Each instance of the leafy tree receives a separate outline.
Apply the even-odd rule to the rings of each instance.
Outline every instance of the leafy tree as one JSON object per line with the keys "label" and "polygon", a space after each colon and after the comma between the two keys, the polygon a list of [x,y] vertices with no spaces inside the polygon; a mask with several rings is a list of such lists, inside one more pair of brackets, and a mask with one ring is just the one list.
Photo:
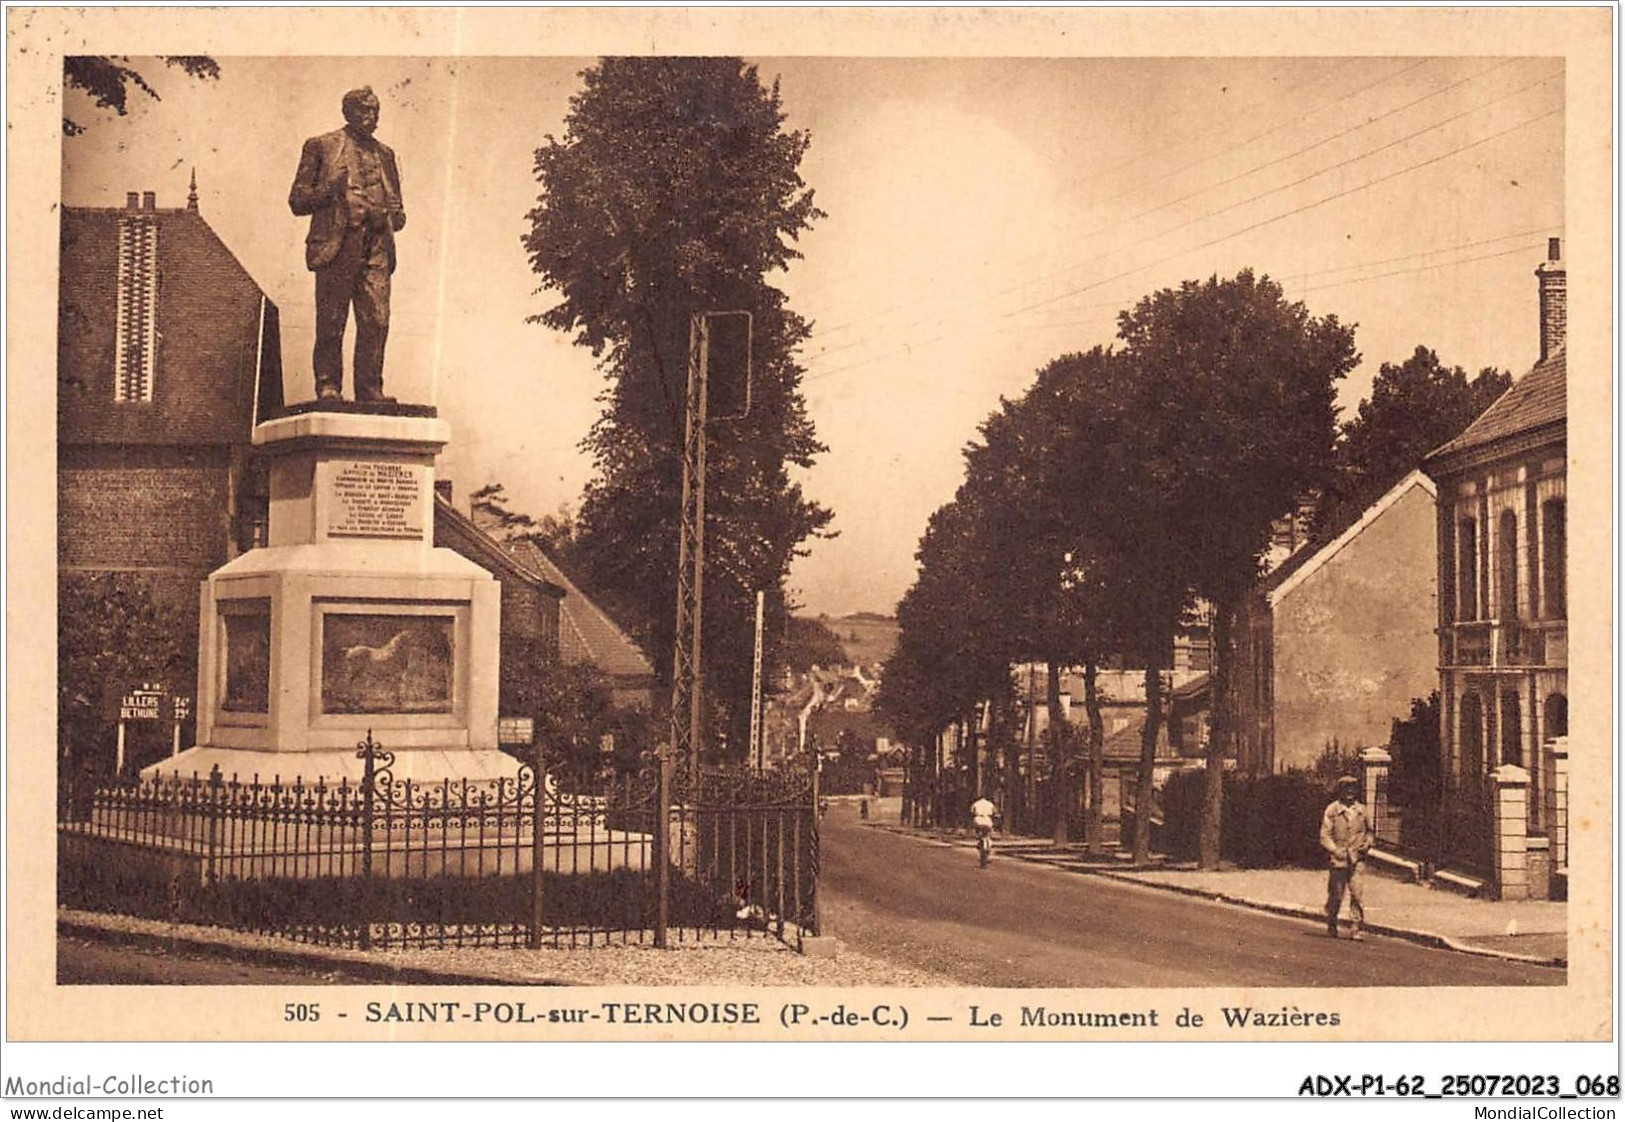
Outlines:
{"label": "leafy tree", "polygon": [[735,58],[606,58],[584,72],[561,139],[550,136],[536,153],[535,173],[542,192],[523,242],[543,287],[561,299],[535,320],[568,333],[599,357],[607,380],[601,416],[584,442],[597,467],[580,509],[571,558],[610,608],[644,639],[661,672],[669,674],[673,642],[685,396],[691,315],[709,310],[740,309],[753,313],[751,409],[743,420],[713,425],[709,433],[705,625],[709,689],[734,745],[747,743],[755,591],[768,590],[769,635],[783,634],[785,574],[804,542],[824,531],[832,515],[789,480],[789,466],[809,467],[822,449],[806,413],[795,352],[811,329],[767,278],[800,256],[792,243],[821,215],[798,173],[808,134],[786,129],[777,86],[762,87],[756,69]]}
{"label": "leafy tree", "polygon": [[159,679],[180,692],[190,693],[196,678],[196,638],[183,612],[154,598],[137,577],[122,573],[63,574],[58,583],[58,722],[59,750],[64,766],[100,779],[113,773],[116,727],[103,714],[103,693],[111,685]]}
{"label": "leafy tree", "polygon": [[787,619],[786,636],[782,649],[782,664],[799,673],[804,673],[814,666],[831,667],[844,665],[847,661],[844,649],[835,633],[821,620],[792,615]]}
{"label": "leafy tree", "polygon": [[[130,59],[125,56],[66,56],[64,60],[64,82],[66,87],[81,90],[91,97],[98,108],[111,108],[120,116],[126,116],[129,91],[132,86],[156,100],[161,100],[159,93],[139,72],[129,65]],[[220,69],[214,59],[206,56],[161,56],[165,66],[180,69],[192,78],[217,81]],[[64,135],[73,136],[84,133],[85,127],[64,116],[62,124]]]}
{"label": "leafy tree", "polygon": [[[1154,537],[1143,531],[1147,502],[1127,502],[1124,470],[1138,461],[1120,448],[1123,419],[1111,404],[1121,395],[1122,362],[1101,349],[1055,360],[1040,371],[1032,387],[1020,399],[1003,401],[966,451],[966,478],[953,503],[936,513],[921,544],[919,578],[899,608],[900,644],[882,679],[882,704],[920,744],[984,700],[993,702],[990,737],[1004,754],[1007,803],[1020,803],[1018,745],[1009,708],[1012,662],[1045,662],[1049,721],[1050,798],[1056,839],[1066,839],[1074,768],[1067,757],[1071,732],[1060,703],[1060,668],[1083,665],[1089,723],[1087,842],[1099,849],[1103,729],[1095,672],[1103,658],[1147,644],[1147,634],[1169,634],[1184,592],[1177,589],[1162,632],[1139,619],[1140,605],[1159,602],[1144,584],[1157,570]],[[1116,532],[1119,525],[1141,528],[1141,534]]]}
{"label": "leafy tree", "polygon": [[589,790],[595,778],[607,772],[635,771],[641,762],[639,754],[653,747],[652,714],[640,707],[616,707],[608,688],[590,665],[571,665],[554,658],[532,675],[536,684],[535,741],[541,747],[548,771],[569,788]]}
{"label": "leafy tree", "polygon": [[1384,362],[1374,380],[1370,397],[1360,403],[1355,416],[1342,424],[1332,481],[1317,512],[1316,529],[1323,536],[1334,535],[1419,464],[1426,454],[1454,438],[1511,386],[1511,374],[1488,366],[1471,380],[1460,366],[1445,368],[1434,351],[1419,345],[1410,358],[1398,365]]}
{"label": "leafy tree", "polygon": [[1407,719],[1393,719],[1389,747],[1392,757],[1387,793],[1390,805],[1406,812],[1405,824],[1413,829],[1437,812],[1442,796],[1442,765],[1440,743],[1440,697],[1435,690],[1426,698],[1413,698]]}
{"label": "leafy tree", "polygon": [[[962,487],[960,496],[932,514],[916,555],[919,565],[917,579],[898,604],[899,639],[882,672],[874,710],[907,743],[923,753],[926,772],[914,771],[915,780],[927,779],[936,795],[939,757],[933,746],[944,731],[962,721],[969,730],[976,729],[975,712],[985,700],[1004,703],[1011,691],[1007,647],[999,638],[1004,612],[982,576],[987,564],[977,553],[985,547],[985,537],[976,531],[981,516]],[[936,821],[953,821],[965,806],[945,806],[933,802],[929,812]]]}
{"label": "leafy tree", "polygon": [[536,525],[536,520],[526,513],[512,509],[504,484],[490,483],[469,494],[471,515],[478,526],[504,541],[524,540]]}
{"label": "leafy tree", "polygon": [[1200,852],[1205,867],[1218,865],[1223,764],[1233,731],[1231,681],[1234,656],[1231,638],[1236,611],[1256,579],[1274,520],[1294,510],[1301,495],[1324,486],[1332,467],[1336,384],[1358,361],[1352,330],[1331,317],[1313,318],[1301,303],[1287,303],[1278,284],[1244,270],[1232,279],[1191,282],[1152,294],[1119,318],[1124,354],[1139,379],[1130,421],[1148,479],[1169,522],[1158,548],[1170,555],[1177,578],[1213,604],[1213,710]]}
{"label": "leafy tree", "polygon": [[[1181,514],[1176,504],[1177,471],[1159,452],[1168,434],[1161,426],[1161,393],[1132,354],[1102,351],[1078,367],[1069,389],[1067,430],[1058,460],[1064,467],[1056,482],[1060,494],[1072,496],[1068,580],[1075,624],[1091,631],[1085,659],[1086,703],[1091,725],[1090,780],[1098,789],[1102,732],[1098,697],[1091,683],[1099,659],[1112,656],[1142,667],[1147,701],[1138,772],[1136,811],[1130,843],[1137,861],[1148,857],[1156,746],[1161,732],[1163,672],[1170,658],[1174,632],[1192,596],[1188,553],[1180,548]],[[1098,815],[1092,810],[1088,836],[1098,837]]]}
{"label": "leafy tree", "polygon": [[531,541],[556,559],[567,561],[575,542],[576,520],[574,511],[569,503],[562,503],[555,513],[537,518],[512,508],[504,484],[492,483],[473,491],[469,496],[471,515],[480,527],[505,542]]}
{"label": "leafy tree", "polygon": [[[1069,811],[1076,801],[1070,786],[1073,769],[1066,756],[1073,736],[1060,702],[1060,673],[1063,666],[1084,664],[1089,688],[1093,688],[1093,671],[1109,642],[1104,626],[1106,605],[1094,594],[1101,588],[1099,559],[1089,546],[1100,479],[1079,479],[1079,469],[1090,462],[1092,435],[1088,430],[1097,375],[1113,359],[1099,347],[1087,354],[1063,356],[1039,371],[1033,386],[1017,401],[1005,401],[981,428],[982,442],[967,449],[967,481],[963,492],[976,497],[982,542],[977,552],[983,566],[978,578],[988,597],[1002,606],[1000,625],[995,630],[1009,660],[1045,662],[1053,833],[1058,844],[1067,841]],[[1085,698],[1090,720],[1091,840],[1100,845],[1098,755],[1104,737],[1097,696]],[[1013,783],[1017,768],[1007,767]]]}

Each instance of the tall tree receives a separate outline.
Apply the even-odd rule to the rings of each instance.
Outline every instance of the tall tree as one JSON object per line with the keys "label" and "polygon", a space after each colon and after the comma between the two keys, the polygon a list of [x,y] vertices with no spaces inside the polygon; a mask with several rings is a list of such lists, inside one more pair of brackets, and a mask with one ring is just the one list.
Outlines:
{"label": "tall tree", "polygon": [[[159,93],[140,72],[129,65],[130,59],[125,56],[66,56],[64,60],[64,83],[67,88],[80,90],[87,94],[98,108],[111,108],[120,116],[127,116],[129,91],[133,87],[155,100],[161,100]],[[167,67],[178,68],[193,78],[208,80],[219,79],[219,67],[215,60],[206,56],[163,56],[162,61]],[[65,116],[62,121],[64,135],[75,136],[85,132],[85,126]]]}
{"label": "tall tree", "polygon": [[1214,278],[1156,292],[1119,318],[1125,354],[1141,376],[1137,431],[1153,473],[1164,481],[1175,539],[1162,544],[1177,556],[1191,587],[1213,605],[1212,717],[1200,849],[1204,867],[1218,865],[1223,765],[1232,732],[1232,629],[1238,608],[1257,577],[1273,521],[1292,511],[1303,494],[1324,487],[1332,467],[1336,384],[1358,361],[1353,332],[1331,316],[1315,319],[1301,303],[1287,303],[1278,284],[1244,270],[1232,279]]}
{"label": "tall tree", "polygon": [[[1070,387],[1067,429],[1059,461],[1066,466],[1057,483],[1060,493],[1073,497],[1071,559],[1067,577],[1075,610],[1091,630],[1090,659],[1085,663],[1086,701],[1091,726],[1090,781],[1098,790],[1102,733],[1098,697],[1089,682],[1096,659],[1114,654],[1143,668],[1146,708],[1137,773],[1135,814],[1130,844],[1137,862],[1149,857],[1153,783],[1162,716],[1162,676],[1170,657],[1175,629],[1191,599],[1190,552],[1184,548],[1176,487],[1179,473],[1161,452],[1171,432],[1159,410],[1163,392],[1131,353],[1094,352]],[[1098,814],[1092,812],[1087,828],[1091,837],[1099,838]]]}
{"label": "tall tree", "polygon": [[154,597],[138,575],[126,573],[60,574],[58,588],[58,717],[59,751],[65,766],[71,759],[74,769],[101,779],[113,774],[115,730],[103,712],[100,690],[106,684],[160,680],[182,693],[191,693],[196,679],[196,643],[180,610]]}
{"label": "tall tree", "polygon": [[1068,840],[1069,811],[1078,802],[1071,783],[1074,769],[1067,756],[1074,740],[1061,704],[1060,672],[1063,667],[1084,665],[1089,723],[1090,837],[1099,846],[1098,754],[1103,738],[1092,670],[1110,648],[1107,602],[1099,596],[1107,566],[1096,532],[1102,483],[1094,454],[1099,416],[1095,394],[1113,357],[1098,347],[1089,353],[1064,356],[1045,365],[1022,398],[1007,402],[980,427],[981,441],[968,447],[965,493],[975,496],[983,542],[975,554],[983,560],[980,584],[1001,609],[1000,635],[1009,661],[1045,662],[1053,837],[1059,845]]}
{"label": "tall tree", "polygon": [[[920,547],[920,576],[899,609],[900,643],[883,681],[883,699],[900,706],[911,699],[920,711],[898,713],[897,723],[926,739],[983,701],[991,702],[990,753],[1003,752],[1006,797],[1019,794],[1018,742],[1006,709],[1014,697],[1009,668],[1016,662],[1046,663],[1046,699],[1050,720],[1046,743],[1053,830],[1058,841],[1066,841],[1070,810],[1075,804],[1070,727],[1060,703],[1061,668],[1083,664],[1089,725],[1089,808],[1085,834],[1097,849],[1100,843],[1100,752],[1104,734],[1093,670],[1106,655],[1117,652],[1116,627],[1127,610],[1114,603],[1114,581],[1137,588],[1131,569],[1120,575],[1115,542],[1102,528],[1122,490],[1103,474],[1109,466],[1100,456],[1116,420],[1101,404],[1111,400],[1112,353],[1099,349],[1047,363],[1024,396],[1002,401],[965,450],[966,474],[955,500],[935,514]],[[1006,815],[1013,815],[1026,800],[1011,800]]]}
{"label": "tall tree", "polygon": [[1401,364],[1383,363],[1374,379],[1370,396],[1361,402],[1354,416],[1341,425],[1333,478],[1317,511],[1316,526],[1321,534],[1335,534],[1419,464],[1424,456],[1460,433],[1511,386],[1511,374],[1489,366],[1470,379],[1461,367],[1445,367],[1433,350],[1420,346]]}
{"label": "tall tree", "polygon": [[810,137],[785,127],[777,84],[764,88],[753,65],[720,58],[606,58],[584,72],[561,139],[549,136],[534,158],[541,195],[523,240],[533,268],[561,301],[535,318],[593,351],[607,379],[602,414],[584,442],[597,468],[581,506],[572,557],[598,594],[644,638],[661,671],[669,674],[674,631],[677,549],[690,317],[697,312],[741,308],[753,314],[751,412],[742,420],[710,427],[705,626],[709,688],[736,745],[746,742],[755,591],[768,591],[769,634],[782,634],[787,567],[806,541],[824,532],[832,512],[808,499],[788,475],[791,465],[806,468],[822,450],[806,412],[796,351],[810,330],[768,278],[800,256],[793,243],[821,214],[797,172]]}

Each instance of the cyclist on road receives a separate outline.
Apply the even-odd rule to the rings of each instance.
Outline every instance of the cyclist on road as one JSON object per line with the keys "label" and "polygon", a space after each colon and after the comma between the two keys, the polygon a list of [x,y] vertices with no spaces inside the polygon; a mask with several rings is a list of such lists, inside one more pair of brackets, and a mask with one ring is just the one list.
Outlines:
{"label": "cyclist on road", "polygon": [[995,804],[984,795],[978,798],[970,807],[973,823],[977,836],[977,845],[980,856],[981,867],[987,867],[991,856],[994,822],[997,811]]}

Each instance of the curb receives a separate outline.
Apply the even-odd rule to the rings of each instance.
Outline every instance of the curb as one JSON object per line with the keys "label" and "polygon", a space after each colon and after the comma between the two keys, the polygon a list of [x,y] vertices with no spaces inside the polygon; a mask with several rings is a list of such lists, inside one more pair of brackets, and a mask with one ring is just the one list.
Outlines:
{"label": "curb", "polygon": [[527,978],[521,981],[495,974],[435,970],[417,966],[395,965],[364,959],[355,959],[318,950],[242,946],[232,942],[211,940],[188,935],[167,936],[150,932],[119,930],[80,920],[58,918],[57,935],[85,938],[109,944],[131,946],[168,952],[179,949],[206,956],[259,965],[304,969],[331,969],[355,976],[365,981],[398,984],[489,986],[565,986],[578,984],[567,980]]}
{"label": "curb", "polygon": [[[1307,906],[1270,902],[1215,890],[1148,880],[1136,875],[1132,867],[1089,866],[1081,863],[1064,869],[1077,874],[1098,876],[1128,884],[1232,905],[1292,918],[1310,919],[1320,923],[1326,922],[1324,912]],[[1528,955],[1476,946],[1450,936],[1428,931],[1385,924],[1365,923],[1364,930],[1376,934],[1397,938],[1443,950],[1539,966],[1567,969],[1567,956]],[[970,844],[918,832],[909,828],[879,825],[890,832],[945,846]],[[1050,868],[1058,867],[1056,861],[1037,858],[1031,854],[1006,853],[1005,858]]]}
{"label": "curb", "polygon": [[[1307,906],[1270,902],[1219,891],[1146,880],[1129,873],[1101,869],[1097,875],[1130,884],[1233,905],[1292,918],[1302,918],[1325,923],[1325,912]],[[1369,933],[1398,938],[1436,948],[1485,957],[1536,965],[1567,969],[1567,957],[1527,955],[1475,946],[1450,936],[1419,929],[1367,922],[1363,929]]]}

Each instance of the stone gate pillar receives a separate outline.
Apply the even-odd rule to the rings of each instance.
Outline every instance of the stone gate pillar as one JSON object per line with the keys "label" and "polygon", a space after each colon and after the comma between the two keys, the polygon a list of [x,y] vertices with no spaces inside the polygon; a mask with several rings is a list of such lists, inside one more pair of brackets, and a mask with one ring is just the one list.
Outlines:
{"label": "stone gate pillar", "polygon": [[1398,844],[1397,832],[1392,828],[1387,803],[1387,778],[1392,760],[1391,754],[1379,746],[1363,750],[1360,754],[1360,760],[1362,800],[1370,816],[1373,832],[1378,840]]}
{"label": "stone gate pillar", "polygon": [[1512,764],[1504,764],[1491,773],[1493,787],[1491,808],[1494,851],[1493,855],[1496,890],[1499,900],[1522,900],[1530,897],[1527,861],[1527,829],[1529,774],[1525,769]]}

